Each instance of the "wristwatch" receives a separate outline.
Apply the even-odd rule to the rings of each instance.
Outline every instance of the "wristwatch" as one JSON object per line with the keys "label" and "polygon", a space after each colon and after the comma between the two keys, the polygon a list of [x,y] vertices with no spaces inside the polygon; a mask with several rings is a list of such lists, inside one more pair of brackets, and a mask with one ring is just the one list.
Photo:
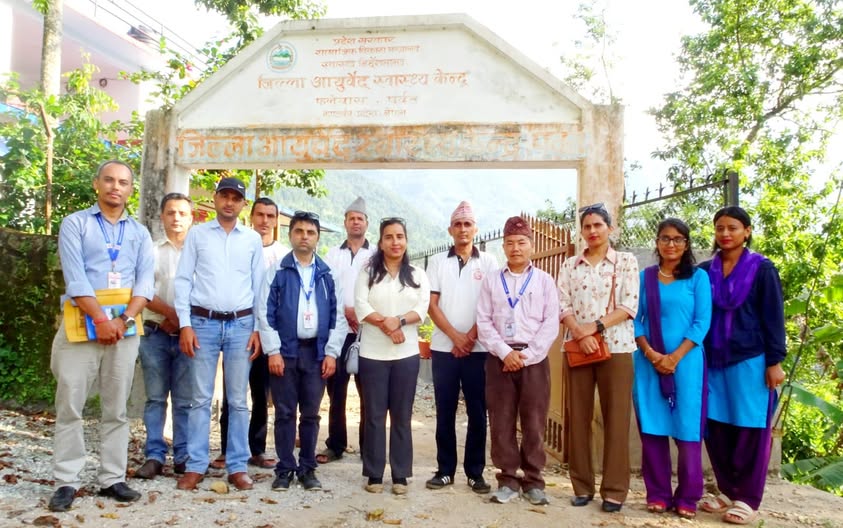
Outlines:
{"label": "wristwatch", "polygon": [[405,317],[401,316],[399,317],[400,327],[402,327],[406,326],[407,322]]}
{"label": "wristwatch", "polygon": [[599,333],[603,333],[605,330],[605,326],[602,321],[599,319],[595,321],[595,322],[598,334]]}
{"label": "wristwatch", "polygon": [[124,313],[119,316],[120,318],[124,323],[126,328],[130,329],[134,327],[136,323],[134,317],[129,316]]}

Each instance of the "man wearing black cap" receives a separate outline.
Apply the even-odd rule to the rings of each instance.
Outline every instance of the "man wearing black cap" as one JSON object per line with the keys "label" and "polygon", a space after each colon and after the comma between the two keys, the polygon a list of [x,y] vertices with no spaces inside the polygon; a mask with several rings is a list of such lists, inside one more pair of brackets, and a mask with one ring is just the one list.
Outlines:
{"label": "man wearing black cap", "polygon": [[191,360],[190,392],[191,406],[188,415],[188,460],[185,474],[176,486],[183,490],[195,490],[209,464],[210,410],[219,352],[223,353],[224,375],[228,398],[229,423],[226,463],[230,483],[240,490],[252,489],[252,482],[246,471],[249,456],[247,392],[250,362],[261,353],[257,321],[264,321],[266,306],[258,301],[265,275],[260,234],[238,223],[238,216],[245,205],[245,186],[238,178],[224,178],[219,183],[214,195],[215,219],[193,228],[187,235],[175,280],[175,306],[180,325],[180,348]]}

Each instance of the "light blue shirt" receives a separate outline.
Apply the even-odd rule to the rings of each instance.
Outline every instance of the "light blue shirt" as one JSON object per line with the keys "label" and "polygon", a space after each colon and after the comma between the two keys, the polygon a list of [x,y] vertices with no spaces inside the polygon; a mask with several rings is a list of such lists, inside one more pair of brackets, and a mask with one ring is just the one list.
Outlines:
{"label": "light blue shirt", "polygon": [[[108,289],[108,273],[112,271],[120,273],[120,288],[132,288],[132,295],[152,299],[154,295],[154,260],[152,240],[147,229],[124,211],[117,223],[113,224],[103,217],[98,203],[87,209],[71,214],[62,221],[58,240],[61,265],[66,287],[65,293],[61,299],[62,305],[67,298],[82,297],[95,297],[95,290]],[[121,224],[124,230],[121,247],[113,266],[103,229],[113,245],[119,240]],[[102,229],[98,220],[102,216]]]}
{"label": "light blue shirt", "polygon": [[175,307],[181,327],[190,326],[191,305],[215,311],[238,311],[253,308],[255,317],[255,330],[265,319],[266,304],[257,301],[265,276],[265,271],[261,239],[258,233],[237,223],[230,233],[226,232],[215,219],[194,227],[189,231],[185,241],[175,279]]}
{"label": "light blue shirt", "polygon": [[[300,339],[309,339],[317,337],[318,319],[318,313],[313,296],[314,289],[311,285],[315,268],[313,258],[308,266],[302,266],[294,254],[294,264],[300,278],[299,298],[297,320],[297,337]],[[304,316],[306,312],[310,312],[311,316],[311,323],[309,328],[306,328],[304,322]]]}

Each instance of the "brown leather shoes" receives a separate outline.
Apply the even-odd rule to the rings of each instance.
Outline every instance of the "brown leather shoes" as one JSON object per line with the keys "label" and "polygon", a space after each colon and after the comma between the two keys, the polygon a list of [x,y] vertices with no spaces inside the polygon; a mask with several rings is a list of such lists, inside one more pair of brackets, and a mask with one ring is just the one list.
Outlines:
{"label": "brown leather shoes", "polygon": [[242,491],[249,490],[253,489],[253,481],[246,472],[239,472],[228,475],[228,482],[238,489]]}
{"label": "brown leather shoes", "polygon": [[185,472],[183,476],[178,480],[177,485],[177,489],[181,490],[190,491],[197,489],[197,484],[203,480],[204,475],[199,473],[193,472]]}
{"label": "brown leather shoes", "polygon": [[155,459],[147,459],[141,467],[136,470],[134,474],[134,478],[149,479],[153,479],[162,473],[163,464]]}

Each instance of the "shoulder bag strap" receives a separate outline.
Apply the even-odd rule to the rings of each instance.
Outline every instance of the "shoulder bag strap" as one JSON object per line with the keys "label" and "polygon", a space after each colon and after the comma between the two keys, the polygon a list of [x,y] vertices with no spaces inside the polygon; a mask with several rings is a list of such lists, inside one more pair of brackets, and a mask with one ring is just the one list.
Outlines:
{"label": "shoulder bag strap", "polygon": [[606,310],[606,314],[610,314],[610,307],[612,312],[616,308],[615,295],[616,280],[617,256],[614,264],[613,271],[611,287],[609,300],[607,304]]}

